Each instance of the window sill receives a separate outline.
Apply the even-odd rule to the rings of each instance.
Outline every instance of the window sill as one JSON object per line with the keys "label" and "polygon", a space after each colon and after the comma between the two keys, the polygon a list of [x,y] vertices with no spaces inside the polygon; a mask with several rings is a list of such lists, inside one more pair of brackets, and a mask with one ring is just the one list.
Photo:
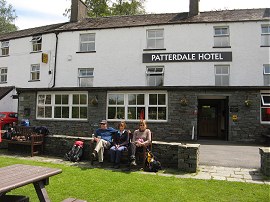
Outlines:
{"label": "window sill", "polygon": [[96,53],[96,51],[77,51],[79,52],[75,52],[78,53]]}
{"label": "window sill", "polygon": [[10,55],[0,55],[0,57],[8,57]]}
{"label": "window sill", "polygon": [[39,80],[30,80],[27,82],[37,82],[41,80]]}
{"label": "window sill", "polygon": [[260,47],[270,47],[270,44],[269,46],[265,45],[261,45]]}
{"label": "window sill", "polygon": [[6,84],[8,82],[0,82],[0,84]]}
{"label": "window sill", "polygon": [[163,49],[143,49],[143,51],[155,51],[166,50],[166,48],[161,48]]}
{"label": "window sill", "polygon": [[39,51],[31,51],[30,54],[43,52],[41,50]]}
{"label": "window sill", "polygon": [[213,46],[213,48],[231,48],[231,46]]}

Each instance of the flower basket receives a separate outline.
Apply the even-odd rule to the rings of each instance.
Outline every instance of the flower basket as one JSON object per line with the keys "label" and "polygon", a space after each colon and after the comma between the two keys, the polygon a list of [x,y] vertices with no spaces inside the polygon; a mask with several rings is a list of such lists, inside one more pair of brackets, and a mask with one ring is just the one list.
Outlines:
{"label": "flower basket", "polygon": [[187,106],[188,104],[188,102],[186,98],[182,98],[180,101],[181,106]]}
{"label": "flower basket", "polygon": [[244,103],[246,107],[250,107],[252,103],[251,104],[251,100],[245,100]]}

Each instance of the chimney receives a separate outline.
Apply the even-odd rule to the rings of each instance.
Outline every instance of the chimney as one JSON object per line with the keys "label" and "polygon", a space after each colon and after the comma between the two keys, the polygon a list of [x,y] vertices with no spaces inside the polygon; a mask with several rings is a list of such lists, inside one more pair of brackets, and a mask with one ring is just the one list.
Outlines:
{"label": "chimney", "polygon": [[87,6],[80,0],[72,0],[71,9],[71,13],[70,22],[77,22],[87,17]]}
{"label": "chimney", "polygon": [[201,0],[190,0],[189,11],[189,17],[191,17],[195,16],[199,14],[199,1]]}

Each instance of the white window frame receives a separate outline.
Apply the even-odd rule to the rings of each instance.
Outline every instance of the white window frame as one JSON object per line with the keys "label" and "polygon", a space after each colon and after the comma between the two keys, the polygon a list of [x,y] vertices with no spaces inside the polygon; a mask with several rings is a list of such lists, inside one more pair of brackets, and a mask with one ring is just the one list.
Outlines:
{"label": "white window frame", "polygon": [[[94,70],[94,68],[79,68],[78,71],[78,86],[81,87],[93,87]],[[85,85],[88,84],[90,85]]]}
{"label": "white window frame", "polygon": [[[220,26],[218,27],[214,27],[214,47],[230,47],[230,35],[229,26]],[[216,32],[219,30],[219,33]],[[224,30],[227,30],[225,33]]]}
{"label": "white window frame", "polygon": [[[270,86],[270,64],[264,64],[263,66],[263,70],[264,84],[266,86]],[[268,71],[265,70],[268,69]]]}
{"label": "white window frame", "polygon": [[[146,31],[147,48],[148,49],[164,49],[164,29],[149,29],[147,30]],[[153,33],[154,31],[154,36],[149,36],[151,31]],[[150,42],[150,41],[154,42],[154,43],[153,47]],[[158,43],[159,45],[158,41],[159,41],[161,42],[159,46]],[[159,33],[157,32],[163,32],[161,33],[157,34]],[[157,35],[162,35],[160,36]]]}
{"label": "white window frame", "polygon": [[[164,66],[147,66],[146,69],[146,78],[147,86],[163,86],[164,84]],[[151,83],[154,82],[154,84]],[[160,71],[157,70],[162,70]],[[153,70],[155,71],[152,71]]]}
{"label": "white window frame", "polygon": [[[215,65],[215,86],[229,86],[230,84],[230,66],[228,65]],[[218,67],[225,68],[227,68],[227,72],[229,73],[217,73],[217,69]],[[228,84],[224,84],[223,80],[224,80],[225,77],[228,77]],[[221,79],[221,83],[219,84],[217,84],[217,77],[220,77]]]}
{"label": "white window frame", "polygon": [[32,43],[32,50],[33,52],[37,52],[41,51],[42,47],[42,36],[40,35],[38,36],[33,36],[31,41]]}
{"label": "white window frame", "polygon": [[2,41],[1,44],[1,56],[8,56],[9,54],[9,41]]}
{"label": "white window frame", "polygon": [[6,67],[0,67],[0,83],[6,83],[7,81],[8,68]]}
{"label": "white window frame", "polygon": [[270,45],[270,25],[261,25],[261,46],[264,46],[269,47]]}
{"label": "white window frame", "polygon": [[262,116],[264,115],[263,112],[265,110],[270,110],[270,102],[266,102],[265,97],[269,97],[267,98],[270,99],[270,92],[269,94],[265,93],[266,94],[261,94],[261,101],[260,116],[260,120],[261,124],[270,124],[270,115],[268,115],[269,120],[265,121]]}
{"label": "white window frame", "polygon": [[33,64],[31,65],[30,74],[30,80],[33,81],[39,81],[40,79],[40,64]]}
{"label": "white window frame", "polygon": [[[84,121],[88,119],[88,93],[86,92],[38,92],[37,97],[37,108],[36,117],[37,119],[52,120],[73,120]],[[61,116],[60,118],[56,118],[56,108],[60,108],[61,109],[65,107],[69,108],[68,109],[68,117],[63,117],[62,110],[61,111]],[[64,95],[68,96],[68,103],[56,103],[56,96],[64,96]],[[74,103],[74,96],[79,96],[79,103]],[[76,107],[78,109],[78,117],[74,118],[75,112],[73,111]],[[85,102],[81,103],[81,99],[84,97]],[[46,110],[51,112],[46,113]],[[48,114],[51,116],[46,116],[46,114]],[[83,110],[83,114],[81,110]]]}
{"label": "white window frame", "polygon": [[[106,111],[107,116],[107,120],[112,121],[117,121],[124,120],[132,122],[134,121],[135,122],[141,119],[141,113],[143,113],[145,121],[158,122],[167,122],[168,118],[168,96],[167,92],[163,91],[143,92],[136,91],[134,92],[108,92],[107,95],[107,113]],[[149,100],[151,96],[156,96],[157,98],[166,96],[163,100],[165,102],[161,104],[157,102],[156,104],[151,104]],[[150,118],[154,116],[150,116],[149,111],[152,107],[152,109],[156,108],[156,115],[155,119]],[[118,99],[117,95],[118,95],[124,98],[119,102],[115,101],[115,102],[110,101],[110,98],[114,97],[116,101]],[[131,100],[131,101],[135,101],[135,103],[130,103],[129,100],[130,96],[135,96],[136,98],[135,100]],[[114,108],[116,109],[112,110],[117,113],[109,115],[109,111]],[[143,102],[139,102],[137,99],[139,95],[141,99],[143,97],[144,97]],[[108,116],[113,115],[114,117],[112,118]],[[133,108],[132,112],[129,109]],[[134,110],[134,114],[130,114],[133,112]],[[159,114],[163,114],[160,117]],[[164,111],[164,107],[165,109],[165,114]],[[158,111],[161,110],[160,112]]]}
{"label": "white window frame", "polygon": [[[95,45],[96,36],[95,35],[97,34],[93,33],[88,33],[84,34],[80,34],[80,42],[79,51],[82,52],[94,52],[96,48]],[[88,39],[89,40],[84,40],[83,38],[85,35]],[[93,38],[91,41],[92,36]]]}

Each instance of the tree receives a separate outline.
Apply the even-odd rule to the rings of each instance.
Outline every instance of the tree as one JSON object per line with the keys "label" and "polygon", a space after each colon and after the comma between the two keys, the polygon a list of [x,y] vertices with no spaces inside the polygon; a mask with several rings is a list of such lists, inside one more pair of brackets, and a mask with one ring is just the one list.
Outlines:
{"label": "tree", "polygon": [[[89,17],[100,17],[118,15],[128,15],[145,14],[144,5],[145,0],[85,0],[85,3],[89,9],[88,14]],[[69,9],[65,9],[64,17],[65,16],[69,16],[71,11],[70,7]]]}
{"label": "tree", "polygon": [[111,8],[112,12],[112,15],[129,15],[144,14],[145,12],[143,4],[144,4],[145,0],[116,0],[116,3],[113,3]]}
{"label": "tree", "polygon": [[7,5],[7,4],[6,0],[0,0],[0,34],[9,32],[16,31],[18,29],[13,23],[14,21],[17,17],[15,11],[12,6],[11,4]]}

